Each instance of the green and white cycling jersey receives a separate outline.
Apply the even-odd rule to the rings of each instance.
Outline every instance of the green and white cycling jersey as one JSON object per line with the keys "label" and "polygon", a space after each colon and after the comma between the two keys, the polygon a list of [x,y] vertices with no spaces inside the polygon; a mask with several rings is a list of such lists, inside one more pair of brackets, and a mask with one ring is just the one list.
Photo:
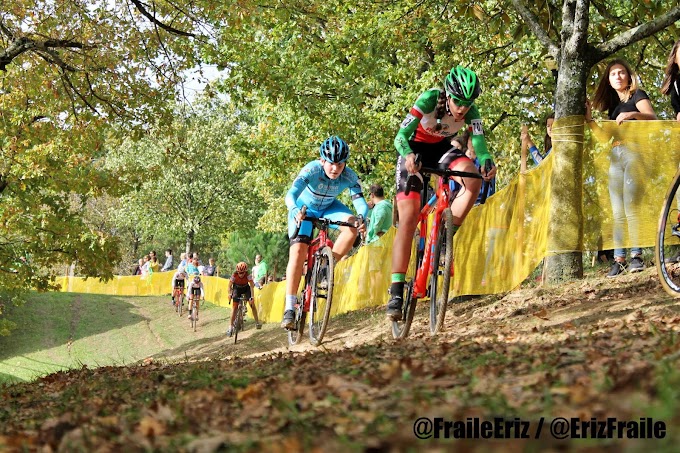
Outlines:
{"label": "green and white cycling jersey", "polygon": [[447,113],[441,120],[441,129],[437,132],[436,127],[438,123],[436,116],[436,107],[441,90],[435,88],[422,93],[402,123],[394,143],[399,154],[404,157],[412,152],[409,141],[434,144],[455,135],[462,129],[467,126],[471,132],[472,144],[479,160],[483,165],[486,160],[491,158],[486,141],[481,118],[477,107],[474,103],[465,116],[463,121],[455,121],[453,115]]}

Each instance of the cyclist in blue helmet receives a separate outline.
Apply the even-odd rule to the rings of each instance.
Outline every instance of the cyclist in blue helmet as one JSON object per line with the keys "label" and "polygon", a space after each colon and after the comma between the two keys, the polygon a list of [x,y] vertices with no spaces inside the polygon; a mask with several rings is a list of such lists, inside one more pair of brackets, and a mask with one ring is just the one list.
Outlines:
{"label": "cyclist in blue helmet", "polygon": [[[294,307],[297,302],[297,293],[304,263],[312,236],[312,223],[304,220],[301,208],[306,205],[308,216],[318,218],[322,217],[338,221],[355,222],[356,219],[350,209],[337,199],[338,195],[348,188],[356,213],[366,217],[368,213],[368,205],[363,195],[360,181],[356,173],[345,165],[350,153],[348,144],[338,136],[331,136],[320,145],[320,158],[305,165],[295,179],[285,198],[285,202],[288,209],[288,225],[289,237],[293,235],[297,222],[302,221],[298,236],[291,240],[287,270],[285,306],[282,327],[286,329],[294,328]],[[340,233],[333,246],[333,255],[337,261],[349,252],[359,232],[366,229],[362,224],[359,228],[339,227]]]}

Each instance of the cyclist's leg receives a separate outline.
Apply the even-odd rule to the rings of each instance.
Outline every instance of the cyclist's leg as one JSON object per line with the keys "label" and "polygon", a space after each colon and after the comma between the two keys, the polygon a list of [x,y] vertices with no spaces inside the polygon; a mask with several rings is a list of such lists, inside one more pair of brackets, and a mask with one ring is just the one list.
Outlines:
{"label": "cyclist's leg", "polygon": [[[302,271],[311,239],[312,231],[312,226],[311,222],[303,221],[298,235],[295,239],[291,241],[289,252],[289,259],[286,272],[286,298],[284,308],[284,314],[281,326],[286,329],[292,329],[294,326],[295,309],[293,308],[297,301],[297,292],[302,274]],[[294,218],[289,211],[289,237],[292,233],[291,224],[294,224]]]}
{"label": "cyclist's leg", "polygon": [[397,161],[396,178],[396,196],[399,221],[393,244],[392,257],[392,268],[390,292],[390,296],[387,306],[387,314],[397,321],[396,316],[401,317],[401,310],[405,280],[405,276],[411,256],[411,248],[418,221],[418,217],[421,206],[421,192],[424,182],[420,173],[412,186],[408,197],[404,194],[408,176],[404,158],[400,156]]}
{"label": "cyclist's leg", "polygon": [[[338,261],[343,257],[351,250],[358,233],[356,228],[346,227],[345,226],[339,227],[331,226],[331,228],[337,229],[341,232],[334,242],[333,251],[334,260]],[[322,214],[323,217],[336,221],[353,222],[357,220],[353,215],[350,209],[338,200],[336,199]]]}
{"label": "cyclist's leg", "polygon": [[[451,208],[453,219],[454,228],[461,225],[478,198],[481,189],[482,179],[454,177],[453,179],[462,186],[454,200],[452,201]],[[478,173],[477,169],[473,162],[468,157],[458,157],[449,164],[449,168],[453,170]]]}
{"label": "cyclist's leg", "polygon": [[253,316],[256,322],[256,328],[260,329],[261,327],[261,323],[260,323],[258,314],[254,299],[253,300],[254,295],[252,293],[251,287],[247,286],[244,291],[247,299],[249,300],[249,304],[251,308]]}

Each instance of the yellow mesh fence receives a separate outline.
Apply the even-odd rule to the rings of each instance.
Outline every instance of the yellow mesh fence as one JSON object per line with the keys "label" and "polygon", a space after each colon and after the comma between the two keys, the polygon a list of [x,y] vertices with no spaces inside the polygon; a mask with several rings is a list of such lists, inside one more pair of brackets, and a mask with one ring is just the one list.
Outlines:
{"label": "yellow mesh fence", "polygon": [[[555,122],[553,129],[553,151],[540,165],[520,175],[481,206],[474,208],[455,237],[455,271],[451,295],[500,293],[514,289],[533,271],[548,254],[565,252],[653,246],[658,217],[666,190],[680,162],[680,123],[673,121],[631,121],[619,125],[610,121],[591,123],[583,128],[583,117],[569,117]],[[332,310],[333,315],[365,307],[385,304],[390,281],[393,228],[377,242],[364,247],[355,255],[336,264]],[[106,284],[93,279],[61,278],[62,291],[134,296],[170,294],[172,272],[154,274],[148,277],[117,277]],[[275,322],[280,320],[285,300],[285,282],[278,282],[255,291],[257,304],[263,321]],[[222,306],[228,305],[228,280],[206,276],[203,280],[207,300]]]}

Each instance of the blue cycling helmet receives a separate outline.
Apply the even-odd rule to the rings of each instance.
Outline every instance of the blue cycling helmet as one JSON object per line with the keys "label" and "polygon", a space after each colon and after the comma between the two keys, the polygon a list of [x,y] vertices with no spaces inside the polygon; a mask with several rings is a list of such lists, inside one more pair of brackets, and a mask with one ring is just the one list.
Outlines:
{"label": "blue cycling helmet", "polygon": [[332,163],[341,163],[346,161],[349,156],[349,145],[338,136],[331,136],[320,145],[320,157],[325,160]]}

